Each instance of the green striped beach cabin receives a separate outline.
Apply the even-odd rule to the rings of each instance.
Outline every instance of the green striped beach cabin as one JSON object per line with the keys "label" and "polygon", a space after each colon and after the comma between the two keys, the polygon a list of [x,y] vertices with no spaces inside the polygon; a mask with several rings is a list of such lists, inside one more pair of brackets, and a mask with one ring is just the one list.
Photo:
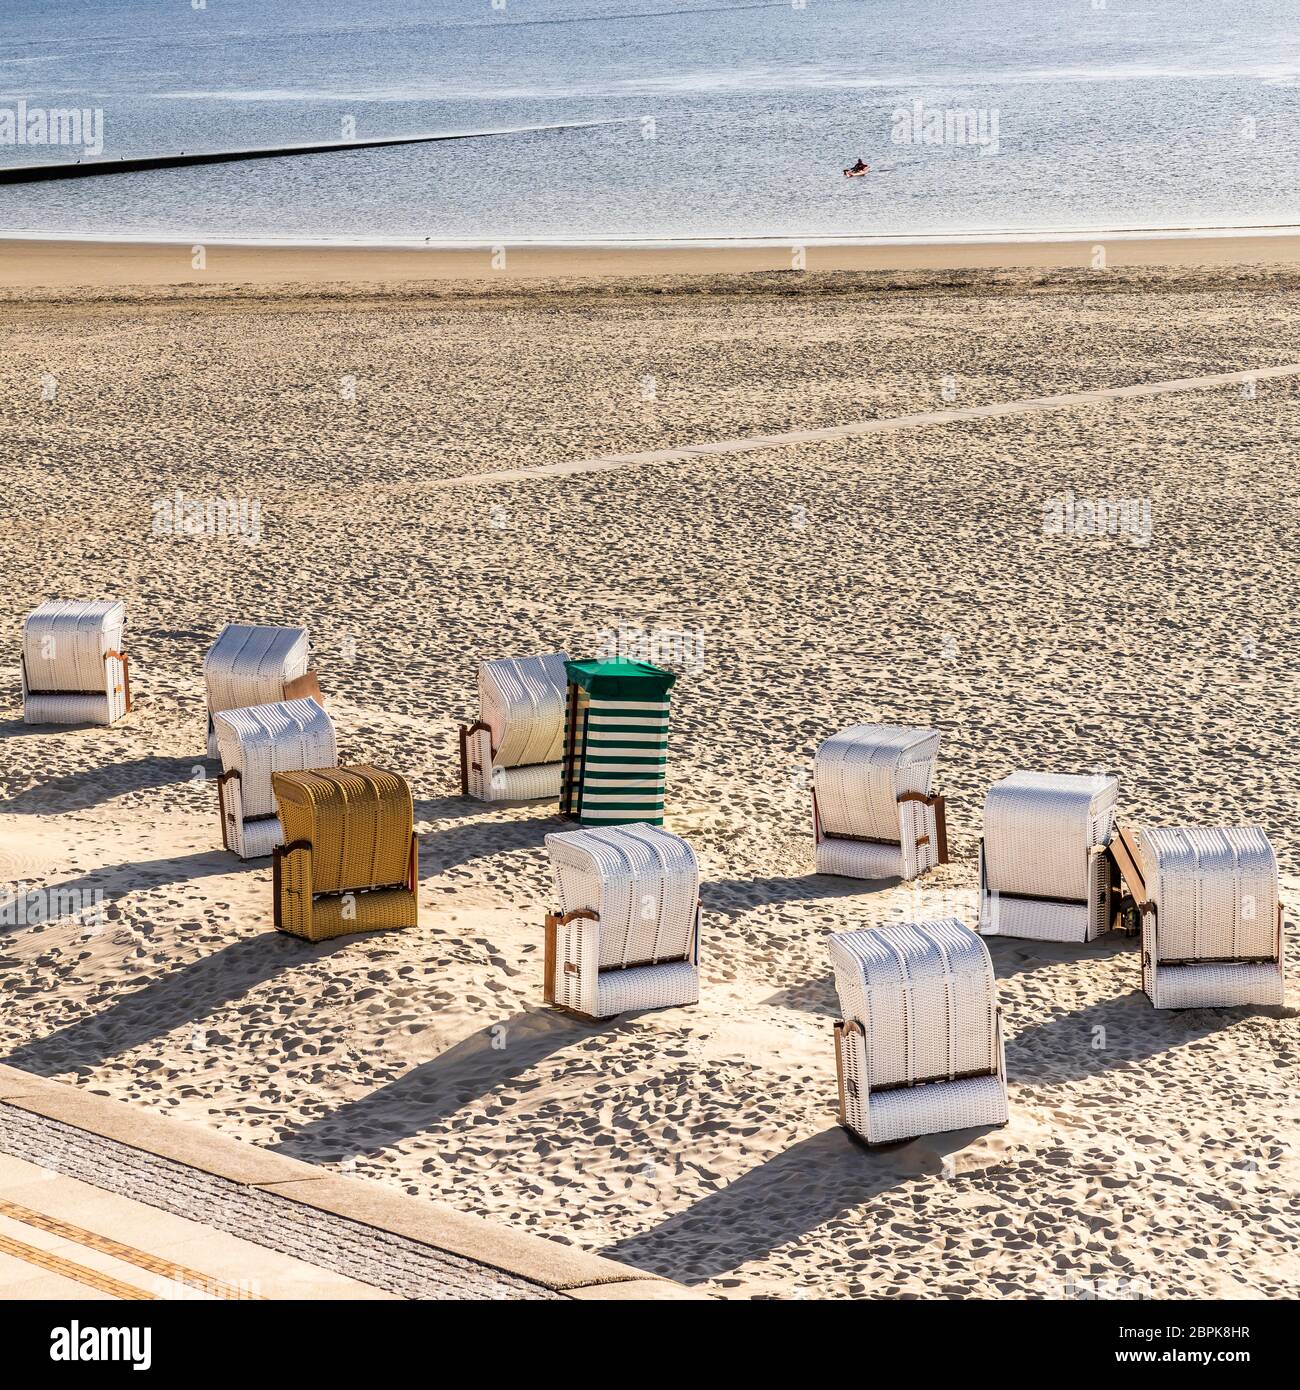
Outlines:
{"label": "green striped beach cabin", "polygon": [[568,687],[560,813],[585,825],[612,825],[640,822],[662,825],[666,771],[670,689],[677,675],[646,663],[623,660],[566,661]]}

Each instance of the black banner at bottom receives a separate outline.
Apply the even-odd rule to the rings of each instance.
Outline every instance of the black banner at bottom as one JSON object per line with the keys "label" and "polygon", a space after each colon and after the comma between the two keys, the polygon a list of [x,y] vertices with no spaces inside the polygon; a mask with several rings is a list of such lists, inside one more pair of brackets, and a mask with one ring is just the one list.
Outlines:
{"label": "black banner at bottom", "polygon": [[[213,1375],[224,1371],[301,1377],[317,1370],[337,1381],[351,1374],[373,1376],[383,1358],[417,1363],[436,1380],[439,1368],[424,1359],[438,1344],[454,1346],[454,1374],[464,1376],[466,1355],[482,1356],[484,1373],[507,1374],[516,1357],[521,1375],[537,1372],[535,1333],[556,1330],[554,1318],[576,1318],[568,1334],[594,1339],[583,1351],[601,1365],[600,1339],[617,1339],[616,1353],[626,1357],[630,1339],[651,1349],[644,1309],[629,1302],[565,1302],[512,1304],[354,1302],[330,1312],[329,1305],[184,1301],[140,1305],[108,1302],[0,1304],[0,1335],[7,1379],[17,1385],[25,1371],[57,1379],[61,1371]],[[731,1318],[752,1316],[739,1301],[655,1303],[655,1323],[671,1316],[675,1333],[727,1331],[732,1375],[771,1338],[786,1316],[806,1331],[813,1322],[836,1332],[838,1347],[855,1335],[897,1338],[897,1355],[921,1353],[927,1379],[947,1367],[963,1373],[1055,1366],[1074,1372],[1163,1366],[1274,1369],[1289,1363],[1291,1309],[1288,1304],[1253,1302],[1176,1303],[1077,1301],[1055,1303],[902,1301],[820,1302],[763,1300],[763,1336],[738,1339]],[[516,1318],[530,1323],[516,1331]]]}

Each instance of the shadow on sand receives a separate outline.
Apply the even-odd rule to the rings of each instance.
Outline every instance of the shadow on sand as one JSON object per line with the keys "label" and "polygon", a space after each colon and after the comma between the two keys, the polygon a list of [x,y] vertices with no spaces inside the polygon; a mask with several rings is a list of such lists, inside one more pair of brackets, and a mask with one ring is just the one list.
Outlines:
{"label": "shadow on sand", "polygon": [[379,1151],[424,1132],[453,1115],[457,1110],[514,1081],[549,1056],[586,1037],[618,1030],[607,1025],[587,1025],[551,1010],[528,1010],[485,1028],[390,1083],[343,1106],[297,1130],[275,1146],[278,1151],[312,1162],[336,1162],[347,1156]]}
{"label": "shadow on sand", "polygon": [[700,887],[707,907],[712,906],[720,910],[741,910],[773,904],[859,897],[873,895],[897,884],[899,880],[854,880],[836,876],[809,873],[803,875],[705,880]]}
{"label": "shadow on sand", "polygon": [[868,1151],[837,1126],[804,1140],[646,1232],[601,1249],[600,1254],[688,1284],[718,1277],[812,1232],[846,1212],[918,1176],[942,1172],[944,1156],[963,1149],[991,1131],[986,1127],[953,1132]]}
{"label": "shadow on sand", "polygon": [[1006,1039],[1007,1074],[1010,1081],[1045,1086],[1103,1073],[1142,1061],[1217,1033],[1254,1011],[1248,1008],[1173,1010],[1155,1010],[1140,987],[1126,994],[1097,1001],[1091,1005],[1032,1026],[1012,1035],[1009,1024]]}
{"label": "shadow on sand", "polygon": [[992,958],[996,976],[1002,980],[1050,966],[1061,964],[1086,970],[1092,961],[1127,954],[1133,955],[1134,979],[1138,977],[1140,956],[1137,938],[1117,933],[1110,933],[1089,943],[1040,941],[1000,936],[984,937]]}
{"label": "shadow on sand", "polygon": [[574,823],[565,821],[553,814],[535,815],[523,820],[490,819],[493,807],[459,798],[436,798],[415,803],[415,817],[417,825],[432,821],[433,827],[419,834],[421,876],[434,875],[509,851],[541,848],[546,834],[575,828]]}
{"label": "shadow on sand", "polygon": [[[269,867],[270,859],[241,862],[223,848],[164,859],[101,866],[58,884],[39,884],[34,882],[27,886],[41,888],[50,902],[70,902],[101,891],[109,909],[118,897],[155,888],[204,878]],[[8,920],[20,916],[15,910],[16,899],[10,896],[0,901],[0,918],[8,923],[0,928],[0,935],[24,929],[26,923]]]}
{"label": "shadow on sand", "polygon": [[249,939],[241,940],[145,984],[95,1014],[72,1023],[44,1037],[19,1046],[0,1060],[5,1064],[42,1075],[92,1069],[110,1059],[172,1031],[203,1020],[258,985],[297,965],[313,965],[346,944],[348,938],[312,945],[270,930]]}
{"label": "shadow on sand", "polygon": [[[85,768],[73,773],[64,774],[24,790],[0,806],[0,810],[14,814],[55,814],[85,810],[124,794],[189,780],[197,766],[209,774],[212,770],[202,755],[191,758],[154,757]],[[213,790],[214,814],[216,794]]]}

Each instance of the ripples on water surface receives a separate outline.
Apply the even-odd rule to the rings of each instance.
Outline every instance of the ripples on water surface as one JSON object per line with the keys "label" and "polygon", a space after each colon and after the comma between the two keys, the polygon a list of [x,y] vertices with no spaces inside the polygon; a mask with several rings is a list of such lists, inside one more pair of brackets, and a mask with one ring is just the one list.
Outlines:
{"label": "ripples on water surface", "polygon": [[[467,238],[905,234],[962,230],[1296,223],[1300,113],[1300,14],[1291,0],[1109,0],[1099,11],[1087,0],[809,0],[802,10],[788,3],[675,4],[662,0],[508,0],[503,11],[482,0],[315,0],[308,6],[213,0],[197,11],[185,0],[7,0],[0,49],[0,105],[103,107],[106,157],[340,138],[347,116],[360,136],[493,129],[599,120],[610,124],[461,142],[0,188],[0,230],[93,233]],[[895,143],[895,112],[920,100],[923,110],[980,112],[991,147]],[[0,163],[69,157],[66,151],[0,146]],[[846,181],[839,170],[860,155],[875,167],[870,178]]]}

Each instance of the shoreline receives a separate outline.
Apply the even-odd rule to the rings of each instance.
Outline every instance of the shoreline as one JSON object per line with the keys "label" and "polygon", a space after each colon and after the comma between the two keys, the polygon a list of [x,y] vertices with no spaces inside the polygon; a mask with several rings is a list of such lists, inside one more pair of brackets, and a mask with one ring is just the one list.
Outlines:
{"label": "shoreline", "polygon": [[[1095,247],[1104,247],[1105,268],[1172,266],[1220,267],[1300,262],[1300,227],[1282,226],[1268,228],[1089,231],[1045,233],[974,233],[912,238],[594,241],[350,242],[205,238],[120,239],[0,234],[0,289],[193,285],[235,281],[250,284],[547,279],[574,277],[644,278],[659,275],[736,274],[799,270],[812,272],[995,269],[1097,269]],[[194,268],[196,246],[204,248],[204,269]]]}
{"label": "shoreline", "polygon": [[446,237],[267,234],[204,234],[200,232],[164,231],[103,235],[47,230],[37,231],[0,228],[0,242],[62,242],[125,245],[188,245],[194,243],[247,247],[450,250],[484,250],[501,244],[550,249],[617,249],[638,250],[684,248],[727,249],[743,247],[786,248],[796,245],[853,247],[1065,242],[1105,240],[1194,239],[1300,236],[1300,223],[1273,223],[1174,227],[1140,226],[1098,228],[1076,227],[1017,229],[984,227],[961,231],[864,234],[767,233],[748,235],[674,235],[670,234],[566,236]]}

